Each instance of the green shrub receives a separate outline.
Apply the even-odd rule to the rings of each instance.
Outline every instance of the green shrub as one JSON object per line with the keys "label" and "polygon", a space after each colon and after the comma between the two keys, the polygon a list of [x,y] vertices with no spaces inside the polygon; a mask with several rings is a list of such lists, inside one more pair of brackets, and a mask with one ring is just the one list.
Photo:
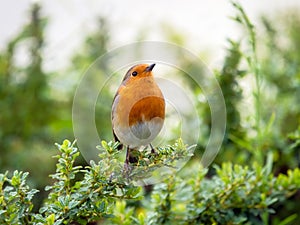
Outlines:
{"label": "green shrub", "polygon": [[[116,174],[112,175],[111,171],[117,169],[116,165],[121,165],[117,148],[117,143],[103,141],[100,150],[100,159],[98,163],[92,162],[89,167],[74,166],[75,160],[80,154],[77,148],[70,142],[65,140],[62,145],[57,145],[61,154],[55,156],[57,161],[55,174],[50,175],[54,183],[44,188],[50,192],[38,214],[32,211],[33,207],[32,198],[39,190],[31,189],[26,183],[27,173],[15,171],[11,177],[6,173],[0,175],[0,224],[86,224],[100,220],[106,224],[258,224],[267,223],[268,215],[275,212],[271,207],[277,202],[281,202],[295,193],[300,187],[300,169],[289,170],[287,175],[281,174],[277,177],[270,173],[271,169],[254,164],[252,168],[224,163],[221,167],[215,166],[216,175],[206,179],[207,169],[203,169],[196,163],[181,172],[180,176],[174,173],[166,177],[166,181],[156,185],[150,198],[143,198],[143,192],[141,186],[136,186],[123,174]],[[177,141],[174,145],[159,149],[159,154],[151,159],[150,162],[161,166],[174,161],[169,158],[187,157],[191,154],[181,141]],[[145,155],[140,155],[140,162],[149,162],[149,158]],[[129,173],[139,174],[146,171],[139,167],[138,171],[133,170]],[[137,203],[132,206],[125,206],[133,202]]]}

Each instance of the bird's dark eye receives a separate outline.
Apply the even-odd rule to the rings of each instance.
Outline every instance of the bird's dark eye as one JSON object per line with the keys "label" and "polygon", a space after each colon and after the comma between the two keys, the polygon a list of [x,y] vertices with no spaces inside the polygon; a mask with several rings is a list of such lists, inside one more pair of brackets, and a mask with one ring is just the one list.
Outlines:
{"label": "bird's dark eye", "polygon": [[135,71],[133,73],[132,71],[132,76],[137,76],[138,73]]}

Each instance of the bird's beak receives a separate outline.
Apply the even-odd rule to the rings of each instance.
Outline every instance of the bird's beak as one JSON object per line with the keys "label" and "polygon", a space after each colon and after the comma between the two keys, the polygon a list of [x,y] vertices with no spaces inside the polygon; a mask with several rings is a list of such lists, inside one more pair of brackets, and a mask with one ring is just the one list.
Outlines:
{"label": "bird's beak", "polygon": [[151,64],[150,66],[146,67],[145,71],[148,72],[152,71],[152,70],[156,64]]}

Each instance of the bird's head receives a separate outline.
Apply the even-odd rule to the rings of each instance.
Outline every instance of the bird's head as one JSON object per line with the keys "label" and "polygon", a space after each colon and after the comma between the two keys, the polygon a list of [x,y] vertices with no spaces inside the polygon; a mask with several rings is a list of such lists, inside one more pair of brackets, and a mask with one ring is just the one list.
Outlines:
{"label": "bird's head", "polygon": [[147,65],[149,64],[139,64],[130,68],[127,72],[123,80],[123,82],[138,80],[138,79],[147,77],[152,76],[152,69],[154,68],[155,64]]}

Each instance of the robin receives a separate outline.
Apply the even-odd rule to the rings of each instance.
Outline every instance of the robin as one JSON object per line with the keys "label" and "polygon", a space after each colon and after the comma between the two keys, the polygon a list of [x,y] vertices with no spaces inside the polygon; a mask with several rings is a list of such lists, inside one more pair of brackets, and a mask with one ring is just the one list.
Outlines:
{"label": "robin", "polygon": [[120,142],[119,149],[123,149],[123,145],[127,146],[125,165],[137,162],[137,159],[132,156],[131,152],[138,149],[142,146],[150,146],[153,153],[155,153],[155,151],[151,144],[160,131],[163,125],[165,116],[165,101],[161,91],[154,79],[152,71],[155,65],[155,64],[147,65],[149,64],[139,64],[130,68],[126,74],[114,98],[112,106],[112,115],[111,113],[113,134],[116,141]]}

